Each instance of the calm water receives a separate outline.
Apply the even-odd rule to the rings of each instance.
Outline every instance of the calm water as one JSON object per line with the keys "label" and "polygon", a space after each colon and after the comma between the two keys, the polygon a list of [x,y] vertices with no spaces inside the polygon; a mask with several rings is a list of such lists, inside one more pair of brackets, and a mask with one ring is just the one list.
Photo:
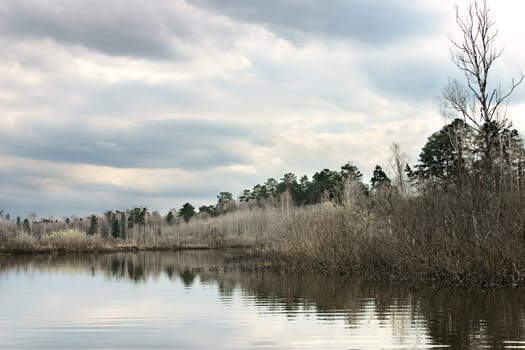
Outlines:
{"label": "calm water", "polygon": [[0,256],[0,349],[152,349],[363,349],[392,348],[525,348],[525,290],[479,290],[412,288],[367,283],[354,279],[309,275],[243,272],[231,264],[225,266],[223,252],[188,251],[175,253],[145,253],[71,256]]}

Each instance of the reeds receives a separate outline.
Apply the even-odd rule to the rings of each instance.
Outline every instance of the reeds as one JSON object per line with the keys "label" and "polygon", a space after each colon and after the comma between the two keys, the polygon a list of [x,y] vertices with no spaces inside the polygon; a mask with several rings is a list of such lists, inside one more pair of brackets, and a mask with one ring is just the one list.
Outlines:
{"label": "reeds", "polygon": [[487,191],[453,191],[445,192],[441,190],[413,196],[401,196],[393,192],[376,193],[359,205],[337,206],[327,203],[313,206],[291,208],[285,211],[277,208],[242,210],[216,218],[191,222],[186,226],[177,227],[183,237],[191,231],[191,237],[198,240],[207,237],[216,247],[236,241],[256,245],[259,263],[251,266],[257,268],[315,270],[340,274],[356,273],[372,278],[404,280],[417,279],[445,280],[453,283],[491,285],[519,285],[524,283],[525,271],[525,195],[519,192],[491,193]]}
{"label": "reeds", "polygon": [[173,225],[164,225],[159,229],[149,230],[147,225],[134,231],[125,239],[116,239],[98,234],[88,235],[78,230],[63,230],[35,235],[10,230],[4,225],[0,231],[0,252],[48,252],[52,251],[73,252],[120,251],[147,249],[169,249],[251,247],[252,268],[312,270],[341,274],[357,273],[371,278],[420,279],[424,278],[446,280],[456,283],[473,283],[487,285],[519,285],[524,283],[525,273],[525,194],[518,191],[493,193],[486,191],[447,191],[437,190],[414,196],[401,196],[393,192],[376,193],[344,206],[327,203],[304,207],[247,207],[216,217],[196,218]]}
{"label": "reeds", "polygon": [[82,252],[105,251],[115,250],[116,246],[109,241],[98,236],[90,236],[75,230],[64,230],[55,232],[38,237],[33,236],[26,233],[19,233],[12,236],[5,236],[0,241],[0,252],[20,253],[49,252],[55,251],[68,252]]}

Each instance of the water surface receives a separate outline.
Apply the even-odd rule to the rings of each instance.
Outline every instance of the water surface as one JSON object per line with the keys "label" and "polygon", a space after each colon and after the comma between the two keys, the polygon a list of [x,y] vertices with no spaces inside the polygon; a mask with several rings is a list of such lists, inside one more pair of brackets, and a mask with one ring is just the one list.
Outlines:
{"label": "water surface", "polygon": [[233,264],[224,264],[224,252],[210,251],[187,251],[183,252],[151,252],[91,255],[0,256],[0,349],[322,349],[433,348],[525,348],[525,292],[520,289],[471,290],[425,286],[407,287],[396,285],[369,283],[353,278],[338,278],[312,274],[308,275],[242,271]]}

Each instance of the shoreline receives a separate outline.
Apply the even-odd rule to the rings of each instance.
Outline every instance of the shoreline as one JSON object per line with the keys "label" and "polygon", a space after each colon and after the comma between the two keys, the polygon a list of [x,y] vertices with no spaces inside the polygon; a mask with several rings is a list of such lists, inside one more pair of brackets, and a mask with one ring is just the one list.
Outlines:
{"label": "shoreline", "polygon": [[[483,289],[500,288],[508,289],[525,287],[524,283],[517,283],[512,276],[502,276],[497,280],[489,280],[477,278],[472,275],[455,276],[437,271],[426,270],[421,267],[417,267],[413,270],[408,269],[403,270],[390,267],[381,269],[371,266],[346,267],[340,266],[326,266],[313,259],[302,260],[273,252],[269,252],[255,246],[237,245],[212,247],[203,245],[170,247],[141,246],[137,244],[129,244],[102,248],[86,247],[75,249],[67,249],[63,247],[44,247],[37,249],[10,249],[0,245],[0,256],[13,256],[68,255],[106,254],[152,252],[172,252],[209,250],[226,252],[224,259],[224,265],[235,264],[244,272],[254,273],[267,272],[295,273],[299,274],[312,273],[337,277],[358,277],[371,282],[416,285],[427,282],[433,286],[444,286],[464,288],[479,288]],[[233,253],[229,250],[237,250]]]}
{"label": "shoreline", "polygon": [[215,247],[203,245],[186,246],[160,247],[133,245],[123,245],[119,246],[107,247],[102,248],[92,247],[84,247],[75,249],[60,247],[45,247],[34,249],[21,249],[0,247],[0,255],[32,255],[55,254],[98,254],[148,252],[170,252],[194,250],[216,250],[239,249],[248,249],[255,248],[251,246],[233,245],[229,246]]}

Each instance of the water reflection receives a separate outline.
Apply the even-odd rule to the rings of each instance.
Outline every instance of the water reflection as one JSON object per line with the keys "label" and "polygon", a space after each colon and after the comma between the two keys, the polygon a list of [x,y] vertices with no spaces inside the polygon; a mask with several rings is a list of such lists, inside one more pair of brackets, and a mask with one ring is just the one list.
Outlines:
{"label": "water reflection", "polygon": [[[353,278],[336,278],[317,274],[249,273],[232,264],[225,264],[225,251],[187,251],[183,252],[151,252],[87,255],[0,256],[0,318],[0,348],[128,347],[201,348],[326,348],[343,349],[400,347],[503,348],[525,348],[525,293],[521,290],[469,290],[449,288],[434,289],[423,286],[412,288],[387,284],[369,283]],[[90,331],[97,332],[98,337],[90,336]]]}

